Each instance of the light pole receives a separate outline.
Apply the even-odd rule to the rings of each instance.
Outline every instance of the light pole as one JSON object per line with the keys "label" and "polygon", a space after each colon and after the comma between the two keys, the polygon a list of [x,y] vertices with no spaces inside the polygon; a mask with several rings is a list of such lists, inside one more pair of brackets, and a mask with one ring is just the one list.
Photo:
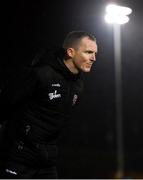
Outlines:
{"label": "light pole", "polygon": [[105,21],[110,24],[113,24],[113,31],[114,47],[114,51],[115,71],[115,90],[116,114],[116,123],[117,149],[117,169],[116,178],[123,178],[124,176],[124,156],[123,137],[123,127],[122,123],[123,119],[122,108],[122,76],[121,57],[121,24],[124,24],[128,22],[129,21],[129,17],[127,15],[131,14],[132,10],[130,8],[116,5],[115,4],[111,4],[107,6],[106,9]]}

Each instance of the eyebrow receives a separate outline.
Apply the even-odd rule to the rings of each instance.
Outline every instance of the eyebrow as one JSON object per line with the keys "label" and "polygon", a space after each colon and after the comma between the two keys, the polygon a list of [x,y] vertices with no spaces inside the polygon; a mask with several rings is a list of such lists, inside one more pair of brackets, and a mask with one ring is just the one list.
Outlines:
{"label": "eyebrow", "polygon": [[86,50],[86,52],[93,53],[95,53],[96,55],[97,51],[95,51],[95,52],[91,50]]}

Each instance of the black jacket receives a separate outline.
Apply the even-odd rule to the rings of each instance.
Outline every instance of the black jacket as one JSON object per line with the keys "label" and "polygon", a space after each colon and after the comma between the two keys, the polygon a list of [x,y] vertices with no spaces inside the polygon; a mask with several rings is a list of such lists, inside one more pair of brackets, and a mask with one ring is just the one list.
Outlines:
{"label": "black jacket", "polygon": [[11,81],[11,85],[6,92],[7,98],[11,107],[10,119],[9,120],[14,128],[14,133],[15,131],[17,137],[22,137],[28,139],[28,141],[43,142],[48,142],[52,140],[57,138],[59,132],[64,122],[68,121],[73,108],[78,103],[79,99],[83,86],[80,75],[76,75],[70,72],[63,62],[63,54],[60,49],[60,51],[52,53],[48,53],[43,57],[39,58],[37,63],[32,66],[25,68],[19,73],[13,78],[15,82]]}

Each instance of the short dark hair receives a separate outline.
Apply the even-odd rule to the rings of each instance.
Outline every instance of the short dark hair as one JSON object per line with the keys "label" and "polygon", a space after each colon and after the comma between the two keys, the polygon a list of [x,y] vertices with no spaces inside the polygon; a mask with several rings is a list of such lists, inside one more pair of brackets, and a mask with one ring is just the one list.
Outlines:
{"label": "short dark hair", "polygon": [[73,32],[69,32],[65,38],[63,43],[63,47],[65,50],[71,47],[76,47],[79,42],[80,42],[82,38],[87,37],[91,40],[96,42],[96,38],[92,35],[91,34],[84,31],[71,31]]}

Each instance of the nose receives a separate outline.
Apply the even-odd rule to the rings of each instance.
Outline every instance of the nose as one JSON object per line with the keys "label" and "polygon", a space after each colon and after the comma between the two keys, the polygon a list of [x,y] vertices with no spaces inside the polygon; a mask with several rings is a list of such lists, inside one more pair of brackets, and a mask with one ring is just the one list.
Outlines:
{"label": "nose", "polygon": [[94,61],[96,61],[96,55],[94,54],[92,54],[91,60]]}

